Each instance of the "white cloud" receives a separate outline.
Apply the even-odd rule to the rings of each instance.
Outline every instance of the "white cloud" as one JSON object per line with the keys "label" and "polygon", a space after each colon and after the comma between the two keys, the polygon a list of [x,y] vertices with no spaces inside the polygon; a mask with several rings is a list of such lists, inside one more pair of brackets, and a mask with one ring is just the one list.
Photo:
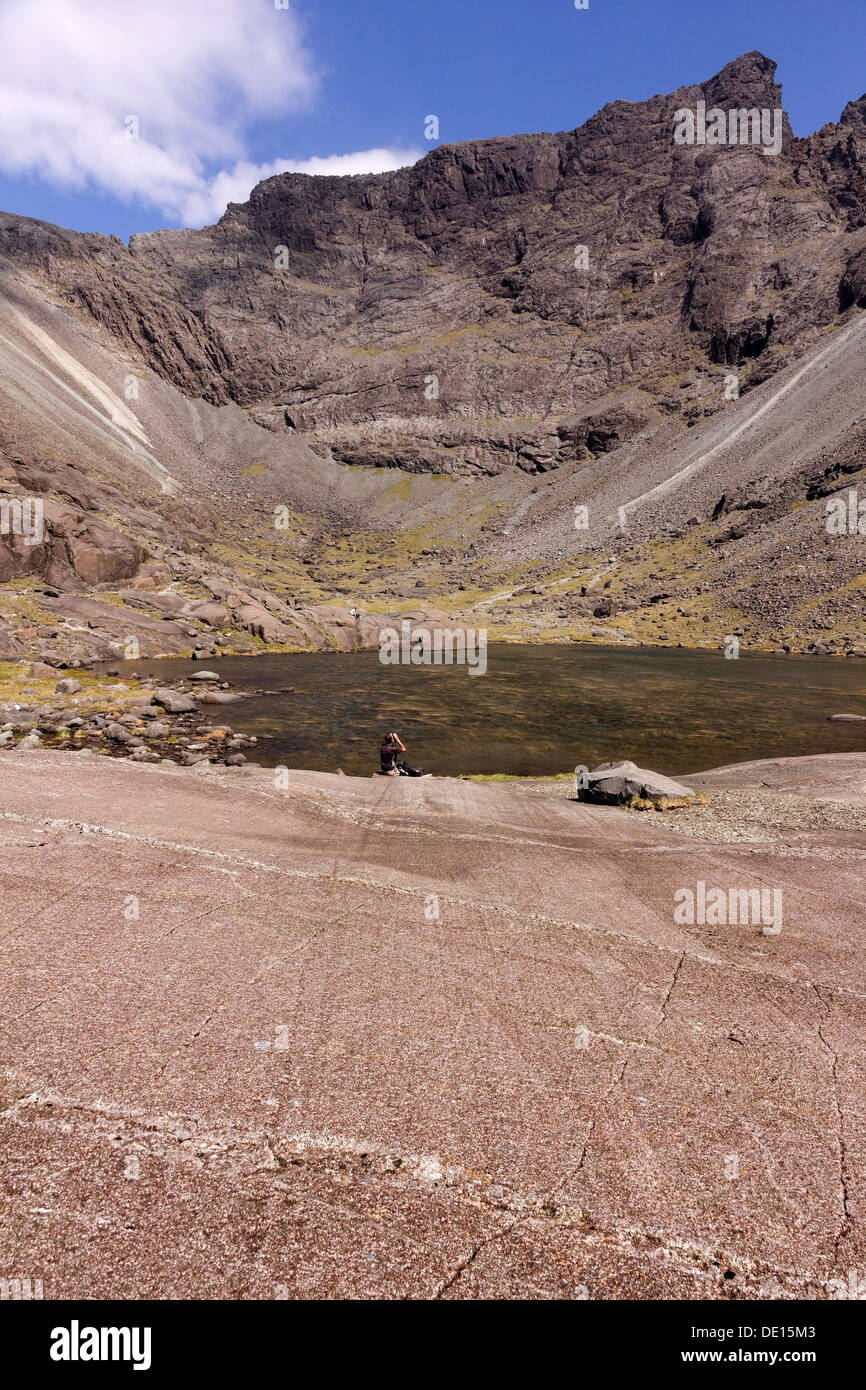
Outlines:
{"label": "white cloud", "polygon": [[347,175],[382,172],[415,163],[426,152],[418,148],[376,148],[363,152],[312,158],[301,161],[281,159],[258,165],[245,161],[238,162],[231,171],[221,171],[206,186],[191,193],[183,205],[182,218],[186,225],[200,226],[219,218],[229,202],[245,202],[253,187],[261,181],[281,173],[290,172],[318,175]]}
{"label": "white cloud", "polygon": [[[247,134],[253,122],[311,109],[321,78],[292,10],[277,10],[271,0],[147,0],[147,4],[99,0],[4,0],[0,16],[0,169],[12,174],[33,174],[57,186],[75,189],[94,188],[127,200],[138,199],[157,206],[168,217],[194,226],[218,218],[229,201],[245,200],[257,180],[285,170],[319,173],[376,172],[416,160],[422,152],[383,149],[298,162],[282,158],[260,166],[247,158]],[[139,139],[128,139],[123,124],[128,116],[137,116]]]}

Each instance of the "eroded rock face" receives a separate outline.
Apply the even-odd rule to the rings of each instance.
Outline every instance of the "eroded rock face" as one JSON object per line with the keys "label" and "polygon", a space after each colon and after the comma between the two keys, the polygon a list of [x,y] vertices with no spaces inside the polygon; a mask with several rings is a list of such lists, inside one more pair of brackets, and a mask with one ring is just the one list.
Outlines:
{"label": "eroded rock face", "polygon": [[11,532],[0,536],[0,583],[29,574],[36,575],[63,588],[76,587],[132,579],[147,556],[147,551],[139,541],[116,528],[51,496],[37,496],[34,500],[41,509],[42,519],[38,531],[32,524],[28,535]]}
{"label": "eroded rock face", "polygon": [[[514,589],[513,575],[533,571],[514,616],[515,635],[618,625],[623,640],[676,641],[671,602],[690,603],[710,585],[723,599],[689,615],[688,646],[734,597],[765,640],[796,639],[795,650],[838,650],[824,632],[843,622],[847,649],[860,650],[854,546],[823,551],[823,518],[796,537],[807,590],[791,584],[788,545],[802,504],[855,482],[864,457],[856,372],[847,404],[794,462],[767,459],[764,478],[743,479],[740,450],[728,450],[715,497],[705,496],[699,471],[678,505],[653,502],[633,517],[660,538],[694,525],[692,551],[712,547],[713,561],[672,581],[625,557],[612,594],[562,594],[556,614],[547,611],[549,567],[584,548],[570,502],[589,503],[588,551],[624,499],[647,494],[685,437],[714,439],[729,369],[747,394],[853,326],[866,302],[866,98],[848,104],[839,122],[799,141],[785,124],[778,158],[750,146],[678,145],[672,137],[677,109],[777,109],[782,101],[772,61],[750,52],[709,80],[642,103],[612,102],[578,130],[441,146],[413,167],[375,176],[330,179],[284,174],[261,184],[214,227],[114,240],[0,213],[0,318],[14,339],[15,305],[24,302],[83,366],[100,344],[102,381],[116,393],[129,366],[150,380],[135,419],[176,472],[177,496],[158,495],[160,477],[136,471],[136,444],[121,463],[73,448],[50,409],[22,425],[6,356],[0,372],[0,497],[32,495],[46,500],[46,533],[37,545],[0,535],[0,584],[17,585],[18,604],[0,608],[0,657],[55,656],[73,665],[121,655],[133,636],[142,655],[248,653],[260,647],[374,649],[390,606],[405,598],[453,604],[483,576],[490,591]],[[417,524],[437,546],[372,567],[378,578],[359,584],[362,546],[335,560],[332,542],[376,527],[380,559],[390,561],[391,534]],[[288,503],[294,521],[275,564],[273,503]],[[31,578],[51,586],[52,597],[31,602]],[[396,486],[372,470],[402,469]],[[700,534],[730,510],[732,525]],[[275,264],[276,247],[286,247],[287,268]],[[98,607],[76,610],[83,591]]]}
{"label": "eroded rock face", "polygon": [[216,227],[133,236],[128,249],[115,239],[67,232],[22,218],[0,217],[0,251],[48,278],[67,299],[189,396],[244,405],[265,429],[315,433],[340,462],[426,472],[495,474],[508,466],[539,472],[603,452],[638,426],[635,418],[569,424],[591,400],[691,361],[697,345],[712,363],[739,366],[832,321],[841,304],[864,303],[863,230],[866,220],[866,132],[862,99],[808,140],[795,139],[785,118],[782,152],[767,158],[761,148],[675,144],[675,111],[703,102],[724,110],[782,108],[773,62],[754,51],[729,64],[714,78],[644,102],[613,101],[577,130],[441,146],[413,167],[379,175],[325,178],[286,173],[260,183],[245,205],[231,205]]}
{"label": "eroded rock face", "polygon": [[866,307],[866,248],[851,256],[840,284],[839,303],[842,311],[855,304],[861,307]]}

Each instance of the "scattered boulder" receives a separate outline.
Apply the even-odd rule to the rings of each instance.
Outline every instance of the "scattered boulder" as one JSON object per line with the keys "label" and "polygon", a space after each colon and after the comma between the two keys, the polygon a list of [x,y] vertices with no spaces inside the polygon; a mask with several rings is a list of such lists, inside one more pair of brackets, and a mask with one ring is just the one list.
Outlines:
{"label": "scattered boulder", "polygon": [[178,714],[195,712],[198,708],[196,700],[186,694],[165,688],[160,688],[153,692],[152,700],[154,704],[161,706],[169,713]]}
{"label": "scattered boulder", "polygon": [[294,629],[279,621],[260,604],[242,602],[235,610],[235,619],[241,626],[256,636],[267,642],[282,642],[289,643],[297,641],[297,634]]}
{"label": "scattered boulder", "polygon": [[198,697],[198,703],[203,705],[210,704],[224,704],[236,702],[244,697],[236,693],[221,691],[205,690]]}
{"label": "scattered boulder", "polygon": [[28,734],[17,744],[16,751],[24,751],[42,748],[42,743],[41,736],[34,730]]}
{"label": "scattered boulder", "polygon": [[160,755],[147,748],[142,746],[134,749],[130,756],[130,760],[139,763],[152,763],[160,761]]}
{"label": "scattered boulder", "polygon": [[56,694],[70,695],[79,692],[82,688],[80,682],[72,678],[67,678],[58,682],[55,687]]}
{"label": "scattered boulder", "polygon": [[210,682],[211,681],[219,682],[221,678],[218,673],[208,670],[193,672],[187,679],[194,681]]}
{"label": "scattered boulder", "polygon": [[119,723],[108,723],[104,731],[107,737],[116,742],[128,744],[133,743],[133,736],[126,727]]}
{"label": "scattered boulder", "polygon": [[602,764],[589,774],[588,786],[580,790],[579,799],[600,804],[616,804],[626,802],[633,798],[657,801],[663,799],[697,801],[697,795],[692,789],[674,780],[656,772],[640,768],[631,761],[623,761]]}

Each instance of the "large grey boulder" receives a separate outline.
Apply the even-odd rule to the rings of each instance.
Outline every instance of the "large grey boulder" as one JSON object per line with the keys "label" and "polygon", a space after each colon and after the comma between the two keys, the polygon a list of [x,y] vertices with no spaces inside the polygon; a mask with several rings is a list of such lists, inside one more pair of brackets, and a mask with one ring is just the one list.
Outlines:
{"label": "large grey boulder", "polygon": [[197,702],[190,695],[164,688],[160,688],[153,692],[152,702],[164,708],[167,712],[176,714],[193,712],[197,710]]}
{"label": "large grey boulder", "polygon": [[16,747],[15,751],[26,751],[42,748],[42,741],[38,733],[35,730],[19,741]]}
{"label": "large grey boulder", "polygon": [[588,775],[588,785],[579,791],[579,800],[605,804],[615,804],[625,802],[634,797],[655,801],[665,798],[697,801],[697,795],[692,789],[656,772],[640,768],[631,761],[620,761],[601,765]]}

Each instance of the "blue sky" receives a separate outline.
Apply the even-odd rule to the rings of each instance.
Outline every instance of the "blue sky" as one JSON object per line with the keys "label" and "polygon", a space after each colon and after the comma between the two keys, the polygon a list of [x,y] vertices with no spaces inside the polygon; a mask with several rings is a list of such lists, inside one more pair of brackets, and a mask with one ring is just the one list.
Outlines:
{"label": "blue sky", "polygon": [[609,100],[639,100],[710,76],[738,54],[756,48],[776,60],[795,134],[804,135],[839,116],[844,105],[866,91],[866,0],[731,0],[703,6],[632,0],[590,0],[586,11],[569,0],[287,0],[199,0],[63,0],[0,0],[0,208],[126,239],[131,232],[217,220],[229,197],[243,199],[254,182],[286,164],[342,172],[393,167],[426,153],[425,116],[439,116],[441,143],[537,130],[574,129]]}

